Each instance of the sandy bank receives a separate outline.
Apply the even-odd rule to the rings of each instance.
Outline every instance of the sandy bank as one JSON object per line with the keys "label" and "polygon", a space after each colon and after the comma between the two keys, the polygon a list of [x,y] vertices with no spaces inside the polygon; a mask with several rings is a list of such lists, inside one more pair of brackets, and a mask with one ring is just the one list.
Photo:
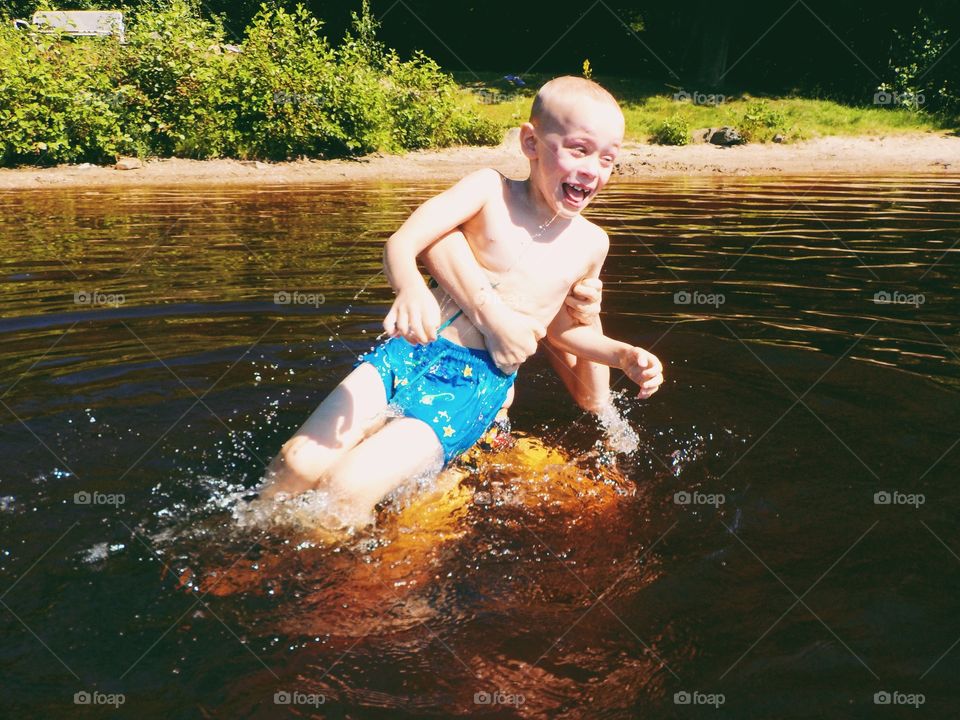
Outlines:
{"label": "sandy bank", "polygon": [[[33,168],[0,169],[0,190],[9,190],[66,187],[138,186],[192,184],[231,185],[296,184],[347,181],[455,180],[473,169],[492,166],[513,177],[525,177],[527,165],[511,135],[500,147],[459,147],[436,151],[421,151],[399,156],[377,154],[354,160],[306,161],[271,163],[228,160],[191,161],[178,159],[149,161],[142,168],[126,170],[86,165]],[[701,144],[674,147],[640,144],[627,144],[620,156],[616,174],[623,177],[654,177],[680,175],[877,174],[919,173],[960,174],[960,137],[951,134],[916,133],[871,137],[827,137],[788,145],[758,144],[727,148]]]}

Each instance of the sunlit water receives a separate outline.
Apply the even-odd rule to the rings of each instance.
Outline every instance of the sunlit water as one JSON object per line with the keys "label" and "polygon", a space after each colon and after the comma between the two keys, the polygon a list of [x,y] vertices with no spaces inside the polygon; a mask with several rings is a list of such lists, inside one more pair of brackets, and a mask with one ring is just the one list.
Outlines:
{"label": "sunlit water", "polygon": [[[890,178],[682,179],[616,184],[590,211],[613,239],[604,277],[605,328],[610,335],[652,349],[666,365],[667,383],[650,401],[637,401],[615,373],[619,412],[597,420],[578,411],[540,357],[522,368],[513,422],[521,441],[513,450],[474,458],[463,482],[408,488],[381,511],[376,528],[335,542],[290,508],[292,522],[272,525],[245,504],[267,460],[373,342],[390,294],[379,271],[382,242],[436,186],[376,185],[231,190],[41,191],[1,195],[2,287],[0,418],[4,464],[0,474],[0,661],[4,712],[25,717],[454,717],[874,717],[906,711],[875,705],[876,692],[923,694],[926,715],[943,717],[958,699],[960,539],[956,535],[960,368],[957,306],[960,179],[915,176]],[[74,704],[74,693],[82,692],[124,695],[122,708]]]}

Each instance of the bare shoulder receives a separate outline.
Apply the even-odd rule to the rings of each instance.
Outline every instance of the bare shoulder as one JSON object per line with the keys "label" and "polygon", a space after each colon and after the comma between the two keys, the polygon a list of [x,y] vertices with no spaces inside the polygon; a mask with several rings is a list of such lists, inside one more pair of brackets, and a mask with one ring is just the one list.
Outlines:
{"label": "bare shoulder", "polygon": [[497,170],[490,168],[484,168],[469,173],[456,184],[461,187],[468,188],[474,191],[486,194],[490,194],[501,191],[502,187],[503,176]]}
{"label": "bare shoulder", "polygon": [[579,230],[585,240],[589,243],[591,248],[601,259],[605,257],[609,249],[609,237],[607,233],[604,229],[581,216],[581,227]]}

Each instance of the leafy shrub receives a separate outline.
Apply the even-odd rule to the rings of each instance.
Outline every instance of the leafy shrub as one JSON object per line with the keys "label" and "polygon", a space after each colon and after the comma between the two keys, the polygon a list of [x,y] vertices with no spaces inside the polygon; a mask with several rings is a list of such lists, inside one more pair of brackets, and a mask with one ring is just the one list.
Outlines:
{"label": "leafy shrub", "polygon": [[220,50],[225,38],[221,23],[202,19],[190,4],[181,0],[174,0],[167,7],[141,11],[136,16],[120,53],[123,67],[122,85],[118,89],[130,133],[135,139],[137,147],[156,155],[201,158],[217,157],[228,153],[233,145],[233,113],[225,102],[226,82],[230,58]]}
{"label": "leafy shrub", "polygon": [[737,124],[737,128],[746,142],[765,142],[771,140],[777,133],[786,135],[788,131],[786,118],[783,113],[771,107],[764,101],[759,101],[748,106]]}
{"label": "leafy shrub", "polygon": [[340,101],[334,51],[320,34],[322,23],[301,7],[291,12],[280,9],[272,10],[264,6],[248,27],[243,44],[243,52],[234,58],[230,82],[237,134],[237,151],[240,156],[280,159],[302,156],[324,157],[333,154],[344,154],[350,150],[350,140],[336,121],[336,105]]}
{"label": "leafy shrub", "polygon": [[241,53],[226,52],[222,22],[201,17],[195,0],[157,0],[129,16],[126,46],[111,38],[71,41],[30,31],[16,31],[0,16],[0,164],[108,161],[125,154],[203,158],[228,156],[285,159],[300,156],[325,157],[450,145],[463,142],[493,144],[501,139],[498,127],[461,106],[455,81],[422,53],[405,62],[376,39],[377,25],[365,0],[342,44],[335,48],[321,35],[322,23],[301,6],[291,11],[264,5],[248,26]]}
{"label": "leafy shrub", "polygon": [[960,111],[960,94],[956,82],[956,69],[948,62],[940,63],[952,46],[948,31],[939,26],[920,9],[917,22],[908,33],[893,29],[894,40],[889,61],[889,80],[878,85],[875,103],[905,107],[915,111],[952,112]]}
{"label": "leafy shrub", "polygon": [[652,138],[654,143],[665,145],[672,145],[679,146],[688,144],[690,140],[690,129],[687,120],[678,114],[674,115],[664,120],[655,130]]}
{"label": "leafy shrub", "polygon": [[63,42],[55,35],[19,32],[4,24],[0,29],[0,162],[5,165],[21,163],[101,162],[114,156],[130,139],[124,134],[121,112],[115,101],[115,88],[119,70],[115,61],[117,42],[108,38],[85,47]]}

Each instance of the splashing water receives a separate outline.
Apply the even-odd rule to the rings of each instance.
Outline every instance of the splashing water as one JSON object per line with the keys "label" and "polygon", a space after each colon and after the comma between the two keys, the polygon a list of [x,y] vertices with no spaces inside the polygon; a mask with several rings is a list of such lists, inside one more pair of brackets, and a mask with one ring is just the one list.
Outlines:
{"label": "splashing water", "polygon": [[604,440],[607,449],[613,452],[628,454],[635,452],[639,446],[639,437],[637,433],[631,426],[622,412],[615,405],[611,400],[597,415],[605,434]]}

